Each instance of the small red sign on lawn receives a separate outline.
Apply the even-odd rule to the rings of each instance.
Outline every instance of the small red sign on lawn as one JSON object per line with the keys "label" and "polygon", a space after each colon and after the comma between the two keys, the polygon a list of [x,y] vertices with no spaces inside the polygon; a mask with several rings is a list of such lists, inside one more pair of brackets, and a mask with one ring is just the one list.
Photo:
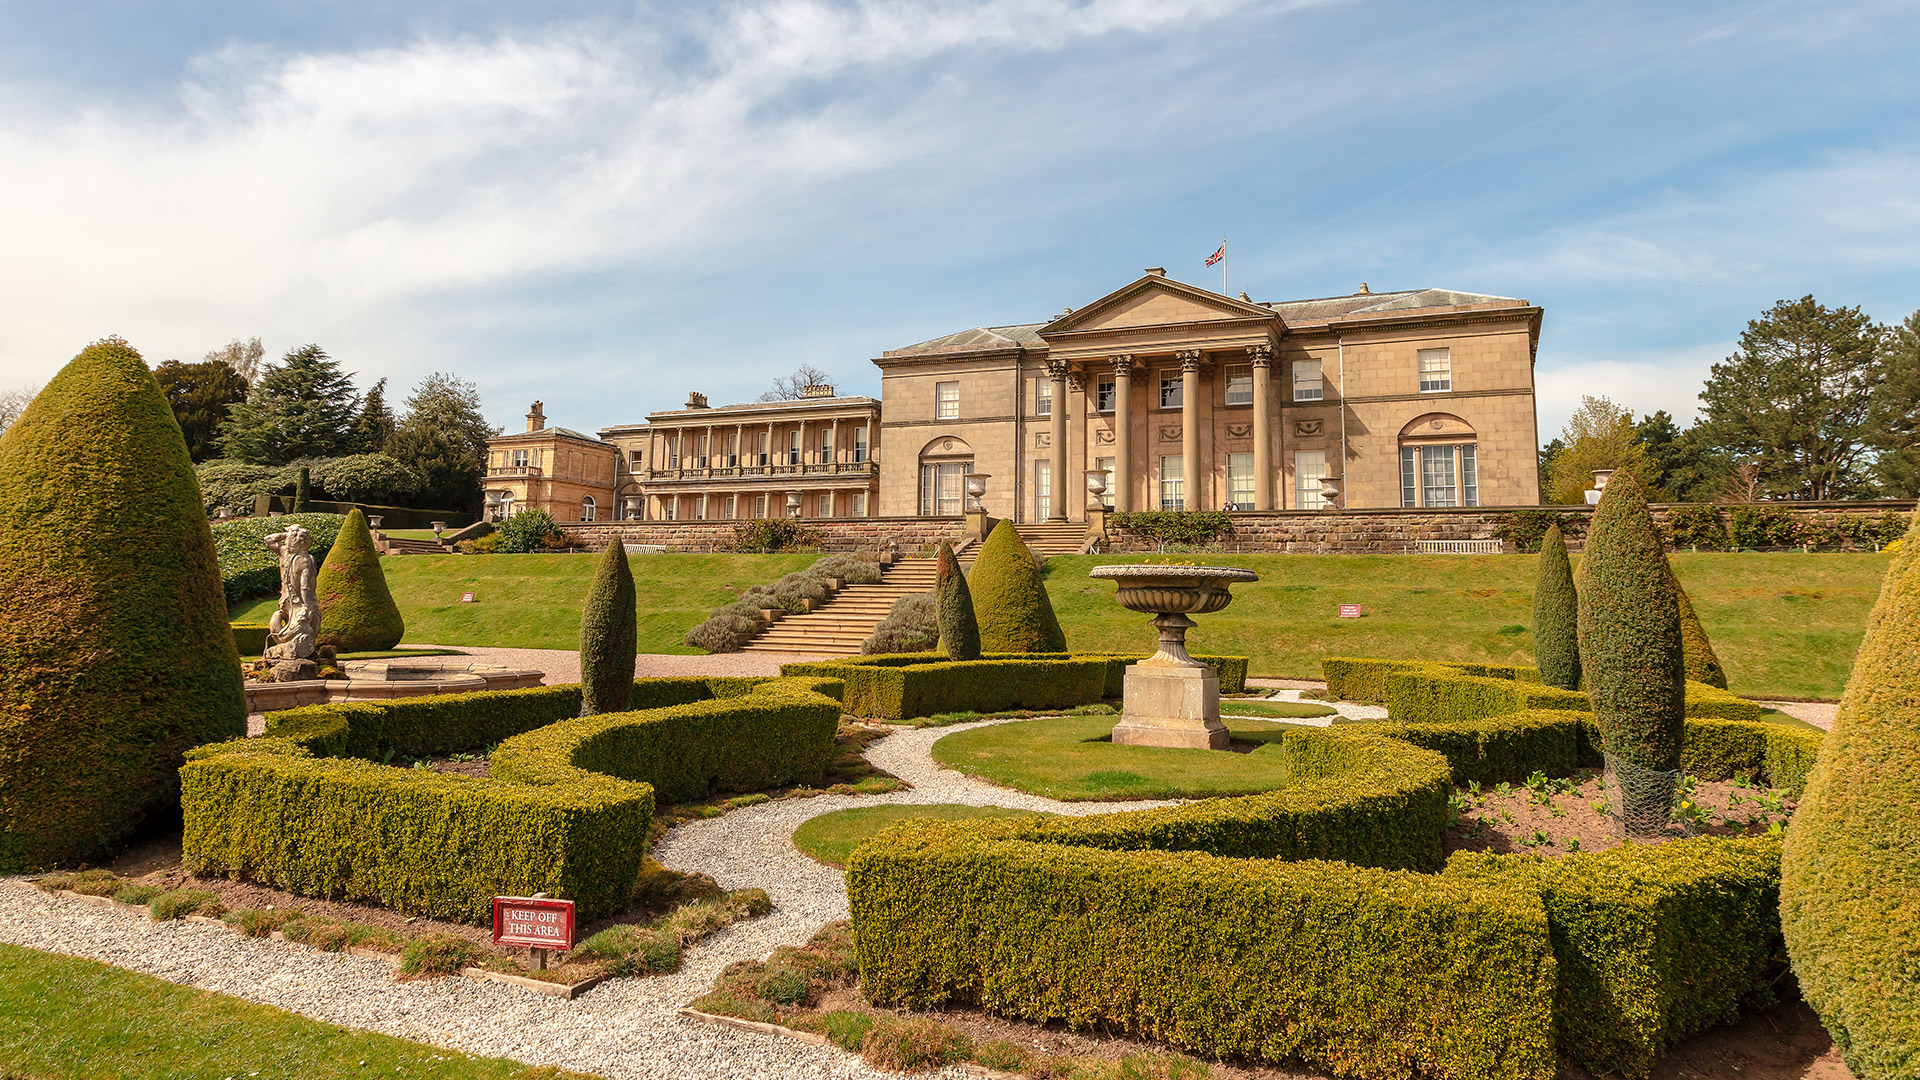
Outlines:
{"label": "small red sign on lawn", "polygon": [[470,592],[461,593],[460,602],[463,603],[472,603],[476,602],[474,593]]}
{"label": "small red sign on lawn", "polygon": [[1341,604],[1339,607],[1338,616],[1342,618],[1360,618],[1363,614],[1361,606],[1357,604]]}
{"label": "small red sign on lawn", "polygon": [[574,901],[568,900],[496,896],[493,901],[493,919],[494,941],[499,944],[564,951],[572,949],[574,942]]}

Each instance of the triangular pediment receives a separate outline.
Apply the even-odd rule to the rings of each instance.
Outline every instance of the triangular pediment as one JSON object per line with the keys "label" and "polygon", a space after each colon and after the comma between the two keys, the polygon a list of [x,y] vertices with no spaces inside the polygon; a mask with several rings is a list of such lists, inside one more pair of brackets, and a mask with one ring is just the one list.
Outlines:
{"label": "triangular pediment", "polygon": [[1253,318],[1277,318],[1270,309],[1160,276],[1151,273],[1079,309],[1060,316],[1040,329],[1041,337],[1076,331],[1118,330],[1161,325]]}

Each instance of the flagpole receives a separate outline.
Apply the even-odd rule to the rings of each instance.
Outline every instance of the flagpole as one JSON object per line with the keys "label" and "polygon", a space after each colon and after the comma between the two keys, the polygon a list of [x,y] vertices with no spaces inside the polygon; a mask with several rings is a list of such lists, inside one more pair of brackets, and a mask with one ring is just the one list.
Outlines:
{"label": "flagpole", "polygon": [[1222,265],[1222,294],[1227,296],[1227,260],[1225,252],[1227,239],[1223,233],[1221,267]]}

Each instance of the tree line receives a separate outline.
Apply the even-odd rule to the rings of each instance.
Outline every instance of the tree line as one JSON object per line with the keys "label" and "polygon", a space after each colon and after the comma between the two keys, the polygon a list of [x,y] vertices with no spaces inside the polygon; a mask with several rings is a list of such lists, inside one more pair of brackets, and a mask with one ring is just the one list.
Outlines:
{"label": "tree line", "polygon": [[1665,409],[1635,420],[1631,411],[1604,397],[1586,396],[1561,433],[1540,450],[1541,499],[1547,503],[1581,504],[1595,469],[1625,470],[1636,476],[1655,502],[1735,502],[1920,497],[1920,310],[1892,326],[1876,323],[1858,307],[1827,307],[1810,296],[1780,302],[1747,324],[1734,354],[1714,365],[1699,397],[1703,404],[1697,420],[1683,429]]}
{"label": "tree line", "polygon": [[261,340],[254,338],[211,351],[200,362],[165,361],[154,371],[179,423],[210,508],[248,506],[256,493],[281,493],[301,466],[307,467],[318,487],[337,500],[472,512],[480,510],[488,440],[500,432],[484,421],[475,384],[437,371],[418,382],[398,415],[386,400],[387,379],[378,379],[361,394],[338,362],[316,343],[290,349],[278,362],[265,362]]}

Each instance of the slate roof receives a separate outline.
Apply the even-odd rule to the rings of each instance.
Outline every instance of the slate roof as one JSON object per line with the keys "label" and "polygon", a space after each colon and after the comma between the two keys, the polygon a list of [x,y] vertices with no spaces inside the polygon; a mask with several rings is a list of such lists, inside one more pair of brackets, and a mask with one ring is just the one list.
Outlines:
{"label": "slate roof", "polygon": [[652,411],[648,417],[680,416],[697,414],[704,415],[723,413],[747,413],[777,410],[845,405],[879,405],[878,399],[860,395],[843,395],[839,396],[792,399],[762,402],[735,403],[717,407]]}
{"label": "slate roof", "polygon": [[590,442],[601,442],[598,437],[581,433],[572,429],[555,426],[549,426],[530,432],[519,432],[507,433],[495,437],[493,441],[518,438],[539,438],[551,435],[557,435]]}

